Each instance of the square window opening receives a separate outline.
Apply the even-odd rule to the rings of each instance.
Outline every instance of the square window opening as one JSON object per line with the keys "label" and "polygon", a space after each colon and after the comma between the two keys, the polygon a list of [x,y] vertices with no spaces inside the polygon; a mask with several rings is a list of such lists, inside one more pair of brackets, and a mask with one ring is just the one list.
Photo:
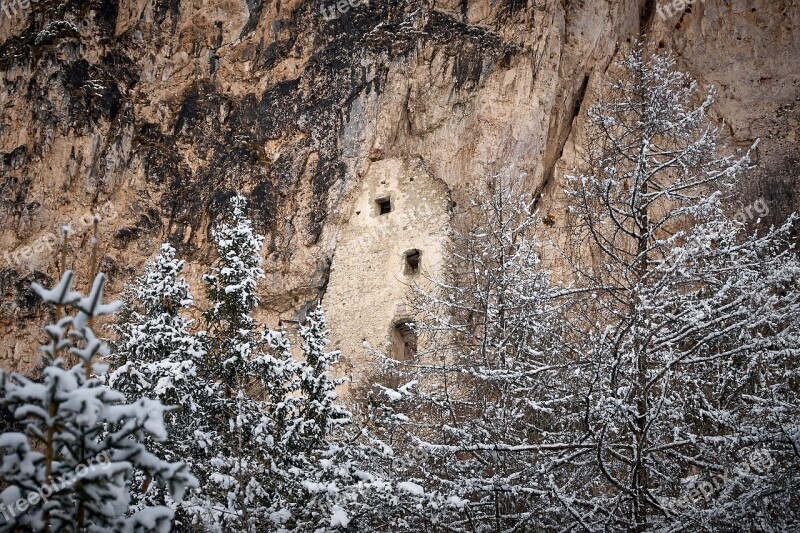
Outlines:
{"label": "square window opening", "polygon": [[384,198],[376,199],[377,215],[384,215],[388,214],[392,211],[392,207],[391,200],[388,196]]}

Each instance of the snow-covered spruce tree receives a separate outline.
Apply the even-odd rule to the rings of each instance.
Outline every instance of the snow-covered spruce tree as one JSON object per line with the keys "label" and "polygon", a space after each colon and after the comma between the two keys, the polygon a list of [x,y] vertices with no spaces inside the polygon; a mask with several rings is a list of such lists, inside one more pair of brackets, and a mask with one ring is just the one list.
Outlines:
{"label": "snow-covered spruce tree", "polygon": [[326,437],[334,427],[351,423],[351,415],[343,406],[336,404],[337,394],[335,389],[346,381],[342,378],[333,379],[329,372],[331,366],[337,363],[340,355],[339,351],[325,351],[329,341],[329,332],[322,309],[319,305],[306,317],[306,323],[300,327],[300,335],[302,339],[302,351],[305,359],[300,382],[300,388],[302,400],[300,407],[301,424],[297,432],[298,440],[297,445],[300,452],[309,453],[324,446]]}
{"label": "snow-covered spruce tree", "polygon": [[[400,463],[406,480],[398,482],[400,491],[411,497],[399,512],[415,527],[444,527],[452,531],[494,531],[529,530],[533,525],[529,500],[542,487],[536,461],[542,447],[557,441],[562,424],[560,414],[570,403],[570,386],[563,369],[553,361],[559,338],[552,290],[538,254],[540,249],[534,236],[533,200],[518,180],[492,175],[471,205],[455,222],[447,278],[422,280],[415,288],[413,302],[422,349],[413,362],[395,362],[405,382],[412,383],[395,392],[387,391],[393,407],[408,422],[391,427],[400,454],[408,459]],[[404,440],[414,445],[403,451]]]}
{"label": "snow-covered spruce tree", "polygon": [[262,276],[260,250],[263,239],[255,234],[246,215],[244,198],[237,196],[232,199],[228,219],[213,231],[220,257],[212,272],[204,278],[209,286],[208,296],[211,307],[205,315],[208,328],[206,337],[207,361],[204,367],[207,378],[219,380],[219,394],[204,412],[218,429],[213,442],[213,457],[208,466],[197,469],[203,487],[194,502],[194,510],[207,528],[214,530],[339,531],[370,511],[361,494],[380,482],[357,467],[362,454],[354,442],[361,434],[345,431],[351,420],[350,413],[337,404],[335,388],[341,382],[329,376],[330,367],[338,358],[338,352],[326,352],[328,331],[321,308],[314,310],[300,329],[304,362],[295,362],[286,331],[260,330],[251,314],[258,304],[257,283]]}
{"label": "snow-covered spruce tree", "polygon": [[306,324],[299,326],[304,360],[299,369],[299,394],[295,418],[283,433],[285,444],[282,462],[291,476],[284,481],[283,492],[292,495],[290,499],[292,519],[286,523],[296,531],[336,531],[349,525],[353,518],[364,513],[357,501],[360,492],[367,492],[374,477],[358,470],[353,440],[359,436],[350,434],[346,431],[353,421],[349,411],[337,403],[336,387],[343,383],[344,379],[335,379],[330,376],[330,367],[338,361],[340,353],[336,351],[326,352],[329,333],[322,308],[318,306],[306,317]]}
{"label": "snow-covered spruce tree", "polygon": [[[190,332],[191,322],[180,315],[180,311],[191,305],[192,299],[187,281],[180,275],[185,262],[175,258],[176,250],[167,243],[161,245],[160,253],[147,266],[144,273],[125,291],[125,305],[117,320],[111,327],[117,338],[110,345],[111,353],[108,359],[116,368],[109,376],[109,385],[124,393],[129,402],[144,396],[178,408],[165,415],[165,422],[170,439],[163,443],[153,442],[152,447],[159,455],[171,460],[181,459],[189,464],[202,461],[206,444],[211,437],[201,409],[214,394],[215,384],[204,379],[198,369],[203,364],[205,352],[199,340]],[[150,482],[138,471],[137,486],[147,486],[145,495],[133,490],[133,508],[154,503],[171,505],[167,494],[157,485]],[[184,518],[179,513],[173,525],[180,526]]]}
{"label": "snow-covered spruce tree", "polygon": [[258,304],[257,283],[264,275],[260,266],[263,237],[255,234],[246,213],[246,199],[237,194],[231,200],[231,206],[224,220],[212,231],[219,257],[211,272],[204,276],[210,308],[204,313],[207,334],[203,337],[206,349],[206,361],[202,369],[204,378],[217,383],[217,394],[204,405],[204,415],[215,430],[208,463],[195,470],[201,482],[200,495],[194,498],[192,510],[208,529],[252,531],[264,526],[278,507],[275,500],[279,497],[270,486],[275,429],[267,412],[267,396],[284,397],[284,390],[271,391],[270,387],[283,387],[283,381],[274,379],[275,365],[266,365],[260,349],[265,340],[251,314]]}
{"label": "snow-covered spruce tree", "polygon": [[[392,496],[391,487],[379,477],[370,472],[373,458],[382,456],[369,441],[362,426],[356,429],[350,412],[337,403],[336,387],[344,381],[331,377],[331,368],[339,359],[339,351],[325,351],[329,343],[327,328],[322,308],[316,307],[300,327],[302,362],[298,363],[291,359],[291,349],[285,332],[268,331],[265,337],[267,352],[260,356],[267,397],[264,405],[272,430],[270,451],[271,465],[269,487],[273,494],[273,503],[270,521],[277,530],[287,532],[384,531],[386,528],[369,529],[375,522],[382,524],[381,510],[387,507]],[[266,387],[267,380],[274,384]]]}
{"label": "snow-covered spruce tree", "polygon": [[[41,382],[34,382],[18,374],[0,373],[1,403],[13,412],[23,431],[0,434],[0,447],[3,451],[0,467],[0,506],[0,531],[112,531],[169,530],[173,512],[165,507],[146,507],[129,517],[129,488],[136,468],[157,482],[164,484],[175,501],[180,501],[185,490],[197,484],[184,462],[170,463],[149,452],[143,443],[146,437],[162,442],[168,438],[162,419],[169,409],[156,400],[143,399],[127,404],[123,394],[104,385],[93,373],[103,373],[106,367],[95,362],[96,357],[107,355],[107,347],[95,337],[91,327],[94,319],[111,314],[119,307],[117,303],[102,303],[104,274],[97,275],[88,297],[71,290],[73,273],[67,270],[55,288],[47,290],[34,283],[31,288],[47,303],[56,307],[56,323],[44,327],[50,342],[42,348],[46,357]],[[79,362],[71,368],[64,367],[67,354]]]}
{"label": "snow-covered spruce tree", "polygon": [[[696,107],[697,83],[674,68],[674,61],[666,55],[649,55],[641,45],[623,61],[623,78],[612,85],[610,99],[590,109],[586,166],[570,180],[569,194],[575,233],[567,237],[577,245],[570,257],[580,295],[570,310],[571,342],[582,357],[577,371],[584,385],[576,389],[576,405],[581,407],[572,444],[591,445],[586,451],[572,449],[548,458],[546,466],[551,488],[544,505],[562,505],[562,511],[549,517],[552,526],[593,530],[782,530],[797,526],[800,516],[797,489],[800,478],[800,408],[797,358],[800,353],[800,263],[786,242],[790,225],[751,236],[727,216],[723,199],[749,164],[748,155],[738,158],[717,155],[719,130],[708,123],[707,112],[713,100],[711,92]],[[752,452],[764,453],[776,465],[771,472],[747,468]]]}

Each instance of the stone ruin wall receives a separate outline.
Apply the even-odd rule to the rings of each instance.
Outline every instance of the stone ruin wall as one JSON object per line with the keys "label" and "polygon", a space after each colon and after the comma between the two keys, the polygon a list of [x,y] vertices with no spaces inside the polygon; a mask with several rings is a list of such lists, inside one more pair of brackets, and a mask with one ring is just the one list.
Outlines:
{"label": "stone ruin wall", "polygon": [[[447,186],[432,176],[419,159],[388,159],[372,163],[365,174],[352,206],[350,216],[343,228],[331,268],[329,281],[322,304],[332,331],[332,347],[343,352],[343,372],[355,387],[361,384],[361,378],[370,370],[369,348],[388,353],[398,349],[398,326],[412,318],[407,303],[409,284],[417,282],[424,286],[426,277],[442,279],[452,201]],[[406,253],[413,250],[420,253],[417,273],[406,262]],[[381,214],[379,201],[390,201],[390,212]]]}

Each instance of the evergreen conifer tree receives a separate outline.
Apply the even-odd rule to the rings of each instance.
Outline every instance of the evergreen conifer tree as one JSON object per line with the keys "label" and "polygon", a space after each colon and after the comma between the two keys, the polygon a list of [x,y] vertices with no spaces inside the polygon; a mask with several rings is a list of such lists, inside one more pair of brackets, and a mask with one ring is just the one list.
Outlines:
{"label": "evergreen conifer tree", "polygon": [[[118,307],[118,302],[103,304],[104,274],[98,274],[88,296],[72,291],[73,272],[66,271],[57,286],[48,291],[35,283],[32,288],[45,302],[56,307],[56,322],[44,328],[50,342],[43,347],[46,362],[40,383],[16,374],[0,373],[0,389],[3,406],[12,411],[23,430],[0,435],[3,457],[0,466],[0,502],[3,507],[0,516],[0,531],[11,531],[23,528],[41,531],[137,530],[146,529],[169,530],[174,511],[163,506],[144,507],[129,517],[129,491],[135,469],[139,470],[158,483],[164,484],[174,501],[180,501],[186,489],[197,485],[184,462],[167,462],[147,450],[144,443],[148,438],[163,443],[168,437],[163,420],[170,409],[156,400],[144,398],[126,404],[124,394],[107,387],[93,374],[105,372],[105,366],[97,363],[96,358],[107,355],[108,349],[92,332],[94,319],[112,314]],[[79,360],[72,368],[66,367],[65,360],[68,355]]]}
{"label": "evergreen conifer tree", "polygon": [[[144,397],[157,400],[176,409],[166,415],[165,422],[170,438],[166,443],[151,443],[158,454],[173,460],[180,459],[190,464],[202,462],[213,431],[205,422],[202,409],[215,394],[216,384],[205,379],[201,370],[205,359],[205,351],[199,339],[190,332],[191,323],[179,313],[193,303],[188,284],[180,275],[185,263],[175,258],[176,250],[165,242],[154,260],[148,264],[144,272],[125,292],[125,305],[116,322],[111,326],[118,337],[111,344],[110,362],[117,368],[109,375],[109,385],[125,394],[128,402]],[[175,506],[166,493],[138,471],[137,485],[147,487],[145,494],[133,493],[133,508],[154,503]],[[179,513],[176,524],[181,525],[186,519]]]}

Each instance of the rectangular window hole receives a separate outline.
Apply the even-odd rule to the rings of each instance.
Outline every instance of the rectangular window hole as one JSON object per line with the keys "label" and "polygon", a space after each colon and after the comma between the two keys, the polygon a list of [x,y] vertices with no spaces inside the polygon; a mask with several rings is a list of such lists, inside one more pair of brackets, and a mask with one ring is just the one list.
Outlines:
{"label": "rectangular window hole", "polygon": [[394,325],[392,333],[392,355],[396,360],[405,361],[409,361],[413,360],[417,353],[417,334],[414,325],[411,321],[400,321]]}
{"label": "rectangular window hole", "polygon": [[381,198],[376,200],[376,205],[377,209],[376,210],[378,215],[385,215],[391,213],[392,209],[391,201],[389,197],[384,197],[386,198]]}
{"label": "rectangular window hole", "polygon": [[405,260],[404,274],[408,275],[412,275],[418,273],[420,268],[421,254],[420,250],[415,249],[414,249],[408,251],[404,254]]}

